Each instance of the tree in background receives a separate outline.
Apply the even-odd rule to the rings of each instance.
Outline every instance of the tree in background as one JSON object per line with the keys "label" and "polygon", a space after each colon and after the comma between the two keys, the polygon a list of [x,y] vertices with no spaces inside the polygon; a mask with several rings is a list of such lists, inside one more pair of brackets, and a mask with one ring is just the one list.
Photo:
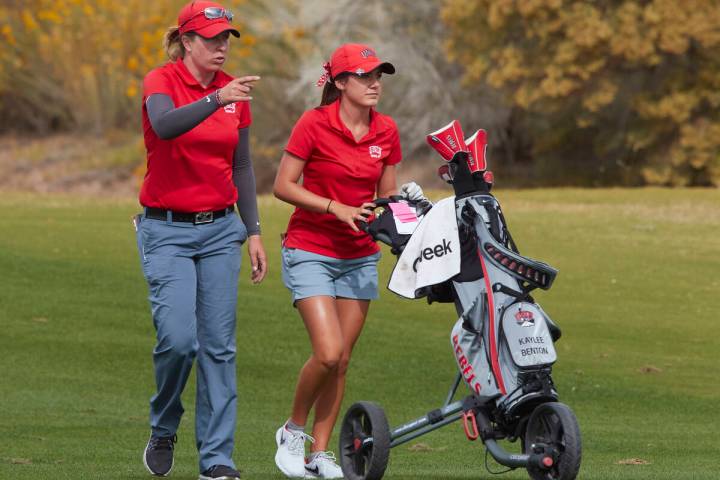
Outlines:
{"label": "tree in background", "polygon": [[89,2],[73,0],[18,0],[5,3],[0,12],[4,20],[0,32],[5,47],[0,52],[0,100],[3,112],[0,129],[45,132],[69,129],[99,132],[130,123],[137,117],[137,101],[143,75],[152,68],[162,63],[165,57],[159,46],[166,28],[172,24],[181,2],[129,0],[122,2],[99,0]]}
{"label": "tree in background", "polygon": [[[162,46],[163,35],[176,21],[178,11],[188,0],[160,0],[151,2],[136,0],[117,2],[106,0],[9,0],[0,5],[0,34],[4,47],[0,52],[0,132],[47,134],[66,131],[70,134],[90,134],[113,144],[112,153],[106,156],[94,143],[88,146],[87,157],[93,160],[82,163],[100,171],[117,165],[127,175],[127,166],[140,165],[135,171],[137,177],[143,176],[145,163],[140,122],[142,80],[146,73],[168,61]],[[302,104],[288,102],[284,92],[297,77],[298,51],[304,47],[303,32],[296,25],[295,4],[293,0],[266,2],[259,0],[223,0],[222,4],[235,12],[233,24],[242,33],[239,39],[233,39],[225,70],[233,75],[260,74],[263,78],[254,93],[254,121],[251,138],[259,186],[266,191],[274,175],[272,165],[279,156],[293,123],[302,110]],[[48,152],[47,158],[80,157],[81,153],[65,155]]]}
{"label": "tree in background", "polygon": [[[0,131],[14,130],[44,133],[61,130],[103,132],[113,129],[139,128],[142,79],[147,72],[168,60],[161,46],[164,32],[176,23],[177,13],[186,0],[126,0],[122,2],[107,0],[11,0],[0,5],[0,34],[4,47],[0,52],[0,104],[3,114],[0,120]],[[224,4],[235,12],[234,26],[242,33],[240,39],[234,40],[227,68],[231,71],[240,71],[244,68],[255,68],[264,72],[274,71],[283,60],[279,55],[277,32],[265,32],[268,38],[258,41],[258,35],[248,27],[248,20],[257,15],[271,15],[262,1],[254,0],[226,0]],[[263,54],[253,56],[257,47]],[[287,2],[273,2],[279,6]]]}
{"label": "tree in background", "polygon": [[540,170],[570,173],[571,178],[555,177],[560,183],[584,178],[595,183],[645,183],[668,185],[720,185],[720,2],[713,0],[609,0],[601,2],[588,0],[445,0],[441,15],[450,30],[446,47],[450,57],[463,66],[465,83],[484,81],[503,92],[511,104],[526,113],[524,123],[533,137],[533,154]]}

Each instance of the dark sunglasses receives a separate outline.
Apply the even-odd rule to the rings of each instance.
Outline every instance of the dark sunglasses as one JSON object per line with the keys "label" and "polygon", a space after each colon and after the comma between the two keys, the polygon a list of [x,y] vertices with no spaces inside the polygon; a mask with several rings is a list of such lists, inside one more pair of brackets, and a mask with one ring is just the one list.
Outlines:
{"label": "dark sunglasses", "polygon": [[231,23],[234,17],[233,13],[229,10],[224,8],[218,7],[206,7],[203,11],[198,13],[189,19],[184,22],[180,27],[184,26],[188,22],[196,17],[201,13],[204,14],[205,18],[211,20],[218,19],[224,17]]}

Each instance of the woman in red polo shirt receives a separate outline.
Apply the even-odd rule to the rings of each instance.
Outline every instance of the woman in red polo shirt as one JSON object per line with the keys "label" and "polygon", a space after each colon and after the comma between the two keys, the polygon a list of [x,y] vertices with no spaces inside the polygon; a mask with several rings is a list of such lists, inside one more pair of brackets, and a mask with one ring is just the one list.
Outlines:
{"label": "woman in red polo shirt", "polygon": [[[151,435],[143,455],[144,464],[153,475],[164,476],[171,471],[177,430],[183,411],[181,396],[194,361],[197,356],[196,442],[199,453],[200,480],[240,478],[232,459],[237,405],[235,358],[236,306],[242,243],[247,239],[254,283],[260,283],[266,272],[265,253],[261,242],[253,171],[249,156],[248,129],[251,122],[249,103],[252,86],[260,77],[250,76],[233,79],[221,69],[227,57],[230,33],[239,37],[239,32],[231,26],[232,13],[214,2],[195,1],[184,6],[179,13],[177,28],[172,28],[166,36],[165,45],[171,62],[148,73],[145,79],[142,117],[147,155],[147,173],[139,196],[145,212],[136,217],[137,237],[143,272],[149,286],[153,320],[158,335],[153,357],[157,390],[150,402]],[[241,218],[234,212],[236,203]]]}
{"label": "woman in red polo shirt", "polygon": [[[275,461],[280,470],[289,477],[343,478],[342,472],[331,452],[326,451],[344,393],[345,375],[353,347],[363,327],[371,299],[377,298],[377,265],[380,255],[378,246],[355,225],[372,213],[372,199],[397,193],[395,167],[402,157],[397,127],[392,118],[374,110],[382,94],[381,74],[392,74],[396,71],[392,64],[380,61],[372,48],[358,44],[344,44],[334,52],[319,85],[325,84],[321,106],[304,113],[295,125],[281,161],[273,190],[277,197],[297,207],[290,220],[283,244],[283,279],[304,322],[310,337],[313,353],[300,371],[290,418],[276,433],[277,451]],[[422,199],[422,190],[413,182],[400,189],[411,199]],[[309,411],[315,407],[315,418],[311,437],[303,432]],[[313,443],[309,457],[305,459],[304,442],[308,439]]]}

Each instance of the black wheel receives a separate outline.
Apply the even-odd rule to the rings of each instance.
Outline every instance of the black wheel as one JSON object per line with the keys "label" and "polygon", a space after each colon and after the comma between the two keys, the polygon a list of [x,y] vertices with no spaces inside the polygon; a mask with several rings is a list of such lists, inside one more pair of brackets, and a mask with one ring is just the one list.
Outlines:
{"label": "black wheel", "polygon": [[386,417],[381,407],[374,403],[368,402],[359,402],[352,405],[346,413],[342,423],[340,435],[340,463],[346,479],[351,480],[377,480],[383,477],[388,462],[390,446],[390,431]]}
{"label": "black wheel", "polygon": [[547,470],[533,465],[527,467],[530,478],[534,480],[573,480],[578,476],[581,460],[581,436],[577,420],[573,412],[567,405],[556,402],[550,402],[539,405],[531,414],[526,427],[523,445],[524,454],[534,454],[533,446],[549,448],[555,452],[553,465]]}

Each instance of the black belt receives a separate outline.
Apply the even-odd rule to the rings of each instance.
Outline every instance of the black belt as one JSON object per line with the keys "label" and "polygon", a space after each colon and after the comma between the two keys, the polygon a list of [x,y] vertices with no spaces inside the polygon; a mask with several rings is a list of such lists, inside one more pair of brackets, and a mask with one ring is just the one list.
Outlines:
{"label": "black belt", "polygon": [[164,209],[151,207],[145,207],[145,217],[150,219],[167,220],[168,218],[168,211],[171,215],[171,222],[183,222],[197,224],[211,223],[216,219],[223,217],[228,214],[234,212],[234,207],[231,205],[222,210],[199,212],[182,212],[172,211]]}

